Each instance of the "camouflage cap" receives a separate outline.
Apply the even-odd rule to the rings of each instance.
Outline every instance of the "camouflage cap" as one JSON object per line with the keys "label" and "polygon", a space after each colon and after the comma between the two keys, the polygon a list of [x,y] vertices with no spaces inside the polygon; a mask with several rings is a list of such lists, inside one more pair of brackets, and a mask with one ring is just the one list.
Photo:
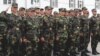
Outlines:
{"label": "camouflage cap", "polygon": [[74,9],[75,12],[79,12],[79,9]]}
{"label": "camouflage cap", "polygon": [[40,7],[40,11],[43,11],[45,9],[41,8]]}
{"label": "camouflage cap", "polygon": [[41,8],[36,7],[33,9],[38,10]]}
{"label": "camouflage cap", "polygon": [[75,11],[71,9],[70,11],[69,9],[69,14],[71,12],[75,12]]}
{"label": "camouflage cap", "polygon": [[58,14],[58,12],[56,11],[52,12],[55,14]]}
{"label": "camouflage cap", "polygon": [[28,9],[26,10],[28,11],[35,11],[35,8],[30,8]]}
{"label": "camouflage cap", "polygon": [[59,12],[66,12],[66,8],[59,8]]}
{"label": "camouflage cap", "polygon": [[45,9],[48,10],[52,10],[53,8],[49,6],[46,6]]}
{"label": "camouflage cap", "polygon": [[86,7],[82,7],[82,10],[87,10],[87,8]]}
{"label": "camouflage cap", "polygon": [[12,3],[12,7],[18,7],[18,4],[16,3]]}
{"label": "camouflage cap", "polygon": [[79,9],[79,13],[80,12],[83,10]]}

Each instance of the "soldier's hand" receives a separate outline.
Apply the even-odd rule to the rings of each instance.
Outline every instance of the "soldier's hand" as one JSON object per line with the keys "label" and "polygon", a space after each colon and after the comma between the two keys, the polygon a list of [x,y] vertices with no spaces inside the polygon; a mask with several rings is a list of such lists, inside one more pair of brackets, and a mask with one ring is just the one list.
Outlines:
{"label": "soldier's hand", "polygon": [[52,29],[53,28],[48,29],[51,31]]}
{"label": "soldier's hand", "polygon": [[45,41],[44,37],[40,37],[42,38],[40,40],[44,42]]}
{"label": "soldier's hand", "polygon": [[30,42],[28,40],[24,38],[23,41],[25,43]]}
{"label": "soldier's hand", "polygon": [[80,36],[83,36],[83,33],[80,33]]}

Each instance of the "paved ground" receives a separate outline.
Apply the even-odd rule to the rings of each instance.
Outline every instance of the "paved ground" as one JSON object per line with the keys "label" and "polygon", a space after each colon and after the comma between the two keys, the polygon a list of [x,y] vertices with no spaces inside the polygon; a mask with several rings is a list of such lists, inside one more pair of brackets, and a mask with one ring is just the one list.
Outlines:
{"label": "paved ground", "polygon": [[[97,51],[100,53],[100,43],[99,41],[97,48]],[[91,51],[91,43],[89,43],[88,48],[89,51]],[[100,55],[99,53],[99,55],[92,55],[92,53],[87,53],[91,56],[100,56]],[[80,56],[80,55],[79,54],[79,56]]]}
{"label": "paved ground", "polygon": [[[100,53],[100,43],[99,41],[97,48],[97,51]],[[91,42],[88,47],[88,50],[91,51]],[[90,53],[88,54],[91,56],[100,56],[100,55],[99,53],[99,55],[93,55]]]}

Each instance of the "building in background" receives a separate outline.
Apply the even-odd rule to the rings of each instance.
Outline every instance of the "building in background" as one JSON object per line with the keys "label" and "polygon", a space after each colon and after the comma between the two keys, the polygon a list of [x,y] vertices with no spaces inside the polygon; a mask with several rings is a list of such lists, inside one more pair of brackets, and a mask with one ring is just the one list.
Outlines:
{"label": "building in background", "polygon": [[100,9],[100,0],[95,0],[95,7],[96,9]]}
{"label": "building in background", "polygon": [[78,8],[82,8],[84,6],[84,2],[85,1],[81,0],[76,1],[78,2],[78,6],[77,4]]}
{"label": "building in background", "polygon": [[[53,10],[56,10],[57,12],[58,8],[62,8],[60,7],[68,9],[81,8],[84,6],[88,8],[89,10],[89,11],[94,8],[99,8],[100,8],[99,4],[100,6],[100,0],[90,0],[92,1],[88,0],[0,0],[0,8],[3,8],[1,9],[0,10],[0,12],[7,9],[7,8],[12,6],[10,5],[15,2],[19,4],[19,7],[26,7],[24,8],[37,7],[44,8],[46,6],[51,6],[55,9]],[[10,8],[9,11],[10,13]],[[96,1],[97,1],[97,2],[96,3]],[[99,2],[98,3],[98,1],[99,1]],[[98,10],[99,10],[100,9],[98,9]]]}
{"label": "building in background", "polygon": [[76,1],[75,3],[76,0],[69,0],[69,8],[74,9],[76,4]]}
{"label": "building in background", "polygon": [[58,0],[50,0],[50,6],[54,8],[57,8],[58,6]]}

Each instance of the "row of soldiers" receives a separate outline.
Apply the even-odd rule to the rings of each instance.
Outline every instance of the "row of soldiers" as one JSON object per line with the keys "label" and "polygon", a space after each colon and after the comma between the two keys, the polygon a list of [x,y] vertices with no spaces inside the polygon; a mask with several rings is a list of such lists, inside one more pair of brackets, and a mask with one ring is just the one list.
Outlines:
{"label": "row of soldiers", "polygon": [[70,10],[69,11],[64,8],[60,8],[59,10],[59,14],[58,12],[54,12],[52,16],[52,12],[53,8],[49,6],[45,6],[45,12],[44,9],[38,8],[32,8],[26,9],[22,7],[18,9],[18,5],[17,3],[13,3],[11,9],[11,14],[6,13],[6,11],[1,12],[0,17],[0,55],[3,56],[77,56],[80,52],[81,54],[81,56],[90,56],[86,54],[90,52],[87,49],[88,45],[90,41],[90,36],[91,38],[91,40],[92,54],[95,55],[99,54],[96,50],[97,45],[99,40],[100,40],[100,15],[98,14],[97,13],[96,9],[93,9],[92,11],[93,15],[90,19],[89,17],[89,13],[86,7],[83,7],[82,10],[78,9]]}

